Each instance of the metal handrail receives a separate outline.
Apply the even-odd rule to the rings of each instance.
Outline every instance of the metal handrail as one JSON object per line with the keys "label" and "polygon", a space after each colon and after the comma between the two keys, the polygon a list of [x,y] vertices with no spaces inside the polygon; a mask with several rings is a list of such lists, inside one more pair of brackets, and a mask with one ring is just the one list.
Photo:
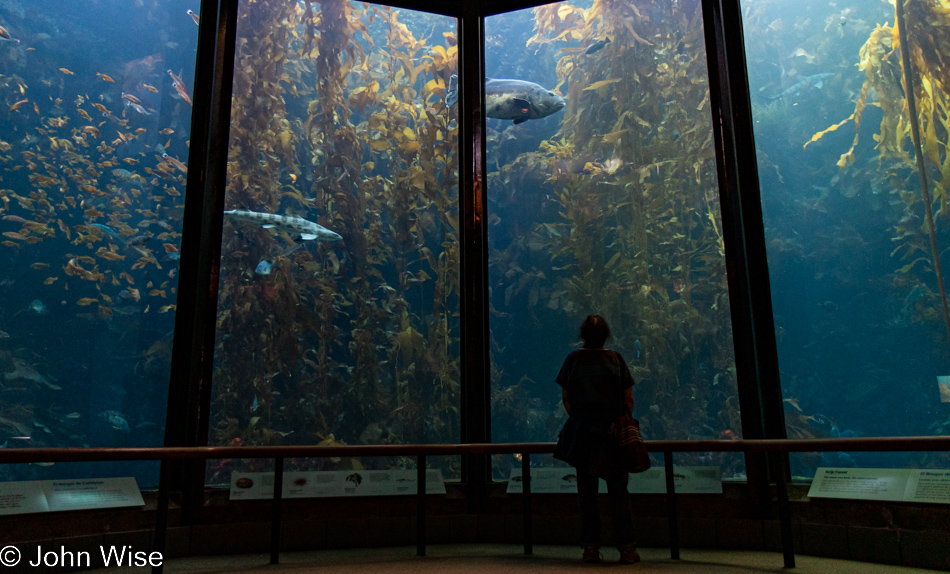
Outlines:
{"label": "metal handrail", "polygon": [[[448,456],[470,454],[545,454],[554,452],[555,443],[481,443],[459,444],[310,446],[183,447],[127,448],[14,448],[0,449],[0,464],[18,463],[143,460],[186,460],[240,458],[278,458],[401,456]],[[827,452],[950,451],[950,436],[925,436],[921,437],[888,437],[866,438],[724,440],[656,440],[644,441],[649,452]]]}
{"label": "metal handrail", "polygon": [[[554,451],[555,443],[473,443],[468,444],[416,445],[289,446],[117,448],[52,448],[0,449],[0,464],[39,462],[118,461],[133,460],[186,460],[275,458],[275,482],[272,519],[271,563],[279,563],[280,533],[282,514],[282,480],[284,462],[287,458],[330,457],[417,456],[417,555],[425,556],[426,494],[426,456],[509,454],[520,453],[522,457],[524,532],[524,553],[531,554],[533,550],[532,536],[530,454],[548,454]],[[672,473],[674,452],[733,452],[754,453],[896,451],[950,451],[950,435],[921,437],[836,438],[830,439],[770,439],[748,440],[644,441],[649,452],[663,452],[666,477],[671,558],[679,559],[679,549],[676,500]],[[795,566],[784,457],[774,457],[780,527],[785,567],[790,568]],[[162,464],[153,551],[164,552],[168,509],[168,465]],[[163,566],[153,567],[153,574],[161,574]]]}

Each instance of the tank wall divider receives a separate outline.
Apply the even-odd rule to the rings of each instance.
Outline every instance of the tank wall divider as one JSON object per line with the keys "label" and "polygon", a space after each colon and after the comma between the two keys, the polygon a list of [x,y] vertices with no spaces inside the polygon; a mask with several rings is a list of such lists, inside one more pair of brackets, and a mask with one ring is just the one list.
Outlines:
{"label": "tank wall divider", "polygon": [[[207,446],[212,374],[223,212],[226,180],[235,40],[238,0],[202,0],[193,100],[193,106],[179,273],[179,283],[172,354],[165,442],[166,446]],[[188,525],[192,510],[203,503],[204,465],[201,461],[186,461],[173,476],[181,477],[173,487],[182,489],[182,523]]]}
{"label": "tank wall divider", "polygon": [[[712,114],[731,314],[734,341],[743,439],[786,438],[783,414],[763,219],[752,122],[740,4],[739,0],[702,0]],[[771,514],[766,454],[747,455],[746,461],[751,500],[766,514]]]}
{"label": "tank wall divider", "polygon": [[[459,184],[461,285],[460,302],[461,326],[461,442],[491,442],[490,411],[490,379],[488,291],[488,264],[485,183],[485,119],[482,106],[484,99],[484,18],[476,1],[463,3],[459,24],[459,59],[460,99],[458,104],[459,122]],[[484,504],[486,486],[490,470],[488,455],[465,455],[462,466],[462,479],[468,486],[469,512],[478,512]]]}

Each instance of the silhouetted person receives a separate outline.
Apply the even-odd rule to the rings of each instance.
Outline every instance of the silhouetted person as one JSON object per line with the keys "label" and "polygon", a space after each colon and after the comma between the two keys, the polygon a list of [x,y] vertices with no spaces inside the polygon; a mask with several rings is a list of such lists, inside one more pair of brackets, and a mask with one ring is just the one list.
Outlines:
{"label": "silhouetted person", "polygon": [[598,477],[605,479],[608,489],[616,542],[620,555],[620,562],[629,564],[640,561],[635,544],[635,534],[632,521],[630,500],[627,488],[628,472],[611,465],[611,450],[617,448],[616,439],[608,434],[609,426],[625,412],[632,413],[634,402],[632,388],[634,381],[621,354],[604,348],[604,344],[610,336],[610,329],[604,318],[598,315],[588,315],[580,327],[579,336],[584,342],[583,347],[568,354],[556,379],[562,390],[563,403],[569,418],[562,431],[556,456],[576,468],[581,524],[582,543],[584,547],[583,560],[589,562],[600,562],[600,517],[597,503]]}

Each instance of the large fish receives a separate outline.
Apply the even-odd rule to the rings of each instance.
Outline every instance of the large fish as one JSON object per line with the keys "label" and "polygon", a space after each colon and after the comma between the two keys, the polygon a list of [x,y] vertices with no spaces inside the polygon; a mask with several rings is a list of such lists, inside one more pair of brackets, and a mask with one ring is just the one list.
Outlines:
{"label": "large fish", "polygon": [[243,210],[224,211],[225,217],[237,221],[243,221],[257,224],[265,228],[278,228],[292,234],[299,233],[301,240],[314,240],[330,242],[338,241],[342,239],[340,235],[320,225],[297,216],[287,216]]}
{"label": "large fish", "polygon": [[[486,112],[487,117],[498,119],[512,119],[514,124],[519,124],[531,119],[541,119],[557,112],[565,107],[565,101],[561,96],[534,83],[522,80],[500,79],[487,79],[485,84]],[[458,101],[458,78],[453,74],[446,96],[446,104],[450,106]]]}

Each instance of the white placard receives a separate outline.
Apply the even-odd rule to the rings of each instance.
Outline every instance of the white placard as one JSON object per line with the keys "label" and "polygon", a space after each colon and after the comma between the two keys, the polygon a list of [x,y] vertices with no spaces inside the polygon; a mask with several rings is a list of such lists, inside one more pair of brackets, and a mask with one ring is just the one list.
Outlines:
{"label": "white placard", "polygon": [[42,481],[24,481],[22,482],[6,482],[0,483],[0,515],[35,513],[50,511],[46,495],[42,485]]}
{"label": "white placard", "polygon": [[[674,485],[676,493],[689,494],[717,494],[722,492],[720,467],[716,466],[676,466],[674,470]],[[577,493],[577,482],[576,470],[570,468],[531,468],[531,492],[540,494],[547,493]],[[642,473],[630,474],[628,480],[628,492],[637,494],[646,493],[666,493],[665,468],[652,468]],[[521,468],[511,470],[506,493],[523,493],[523,480]],[[598,482],[598,492],[607,493],[606,482],[601,478]]]}
{"label": "white placard", "polygon": [[[290,471],[284,473],[283,484],[283,498],[304,498],[403,495],[415,495],[417,488],[417,470],[350,470],[348,471]],[[273,499],[274,472],[261,473],[233,473],[231,479],[230,500],[244,500]],[[441,469],[427,469],[426,474],[426,494],[446,494],[445,486]]]}
{"label": "white placard", "polygon": [[230,493],[230,500],[244,500],[273,499],[274,472],[235,472],[231,474]]}
{"label": "white placard", "polygon": [[340,497],[344,495],[344,477],[342,473],[333,472],[300,471],[284,472],[283,487],[283,498],[292,498]]}
{"label": "white placard", "polygon": [[[641,473],[631,474],[628,480],[628,492],[636,494],[666,493],[665,470],[663,467],[653,467]],[[676,466],[673,470],[678,470]]]}
{"label": "white placard", "polygon": [[910,474],[915,471],[908,469],[825,468],[820,466],[817,470],[808,495],[810,497],[900,501],[905,500],[905,491]]}
{"label": "white placard", "polygon": [[910,470],[904,493],[904,501],[950,504],[950,470]]}
{"label": "white placard", "polygon": [[49,510],[54,511],[135,506],[144,506],[144,501],[135,479],[131,477],[119,478],[81,479],[73,479],[41,481],[47,500]]}

